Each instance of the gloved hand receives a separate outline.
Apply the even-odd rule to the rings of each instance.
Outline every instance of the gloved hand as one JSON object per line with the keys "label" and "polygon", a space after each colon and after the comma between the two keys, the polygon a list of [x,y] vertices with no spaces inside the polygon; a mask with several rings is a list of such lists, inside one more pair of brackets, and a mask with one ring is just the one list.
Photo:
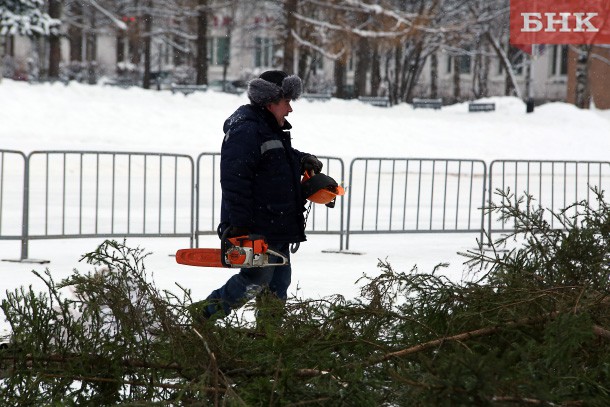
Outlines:
{"label": "gloved hand", "polygon": [[230,226],[227,232],[226,238],[235,237],[246,236],[250,234],[250,232],[248,228],[235,226]]}
{"label": "gloved hand", "polygon": [[301,171],[304,172],[306,171],[311,173],[312,171],[316,174],[320,173],[323,167],[323,166],[322,162],[318,160],[316,156],[312,155],[306,155],[301,161]]}

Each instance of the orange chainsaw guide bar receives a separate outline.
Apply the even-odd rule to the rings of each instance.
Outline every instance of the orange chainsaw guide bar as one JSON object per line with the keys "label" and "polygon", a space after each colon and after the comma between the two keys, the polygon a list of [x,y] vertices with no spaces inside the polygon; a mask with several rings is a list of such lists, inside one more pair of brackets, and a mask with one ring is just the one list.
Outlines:
{"label": "orange chainsaw guide bar", "polygon": [[222,251],[219,249],[192,248],[190,249],[181,249],[176,252],[176,262],[180,264],[203,267],[224,267],[221,260]]}

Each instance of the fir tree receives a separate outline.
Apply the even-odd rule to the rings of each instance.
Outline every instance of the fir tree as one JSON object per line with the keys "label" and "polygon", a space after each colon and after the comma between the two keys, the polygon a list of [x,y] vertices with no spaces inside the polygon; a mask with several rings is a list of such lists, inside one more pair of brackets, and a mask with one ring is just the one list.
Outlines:
{"label": "fir tree", "polygon": [[[40,36],[59,35],[60,20],[51,18],[47,13],[43,11],[45,5],[43,0],[0,0],[0,36],[11,36],[20,35],[32,37]],[[2,67],[3,63],[3,52],[0,41],[0,83],[3,76],[3,71]]]}
{"label": "fir tree", "polygon": [[491,405],[604,406],[610,404],[610,261],[610,211],[599,192],[596,209],[583,202],[554,216],[566,227],[552,229],[530,196],[519,200],[506,192],[502,203],[489,209],[516,224],[516,232],[491,243],[489,249],[465,253],[472,277],[464,282],[450,281],[439,272],[443,265],[428,273],[395,271],[389,263],[380,260],[381,275],[361,278],[362,295],[350,301],[338,295],[316,300],[292,298],[283,310],[276,301],[260,301],[262,319],[255,322],[236,314],[215,323],[192,325],[187,310],[192,301],[186,289],[178,295],[156,289],[144,266],[145,252],[110,240],[83,258],[97,268],[86,275],[75,271],[70,278],[55,284],[50,273],[40,274],[49,289],[43,294],[24,288],[9,292],[1,307],[13,331],[10,346],[0,352],[3,368],[0,397],[11,405],[217,405],[422,406]]}
{"label": "fir tree", "polygon": [[57,31],[60,24],[59,20],[50,18],[48,14],[43,11],[44,7],[44,0],[0,0],[0,35],[14,35],[35,36],[37,35],[46,36],[59,33]]}

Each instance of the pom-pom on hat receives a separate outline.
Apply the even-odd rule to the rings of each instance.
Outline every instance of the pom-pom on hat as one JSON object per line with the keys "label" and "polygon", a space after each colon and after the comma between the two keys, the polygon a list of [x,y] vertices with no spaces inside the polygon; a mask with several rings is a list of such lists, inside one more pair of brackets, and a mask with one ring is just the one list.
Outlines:
{"label": "pom-pom on hat", "polygon": [[250,100],[254,105],[265,106],[271,103],[276,103],[282,99],[296,100],[300,97],[302,90],[302,81],[297,75],[289,75],[285,72],[277,70],[263,72],[258,78],[251,80],[248,84],[248,88],[247,92]]}

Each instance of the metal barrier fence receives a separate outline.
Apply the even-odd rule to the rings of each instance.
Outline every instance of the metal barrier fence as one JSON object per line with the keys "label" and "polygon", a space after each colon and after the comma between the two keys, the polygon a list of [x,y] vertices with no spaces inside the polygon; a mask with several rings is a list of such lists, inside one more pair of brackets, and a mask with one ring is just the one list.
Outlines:
{"label": "metal barrier fence", "polygon": [[[312,205],[310,213],[307,220],[307,225],[306,232],[309,234],[339,234],[340,250],[343,250],[344,220],[345,213],[344,212],[344,196],[337,197],[334,208],[329,208],[324,205]],[[318,158],[323,164],[323,172],[333,178],[341,185],[345,185],[345,174],[344,161],[340,158],[335,157],[319,156]]]}
{"label": "metal barrier fence", "polygon": [[192,157],[185,155],[133,152],[69,151],[34,151],[28,157],[28,165],[26,210],[28,220],[24,230],[24,239],[44,239],[100,237],[188,237],[192,248],[194,169]]}
{"label": "metal barrier fence", "polygon": [[[514,193],[516,198],[525,194],[533,196],[537,207],[547,209],[555,213],[579,201],[585,200],[589,202],[593,199],[591,188],[596,187],[600,190],[609,190],[610,184],[610,163],[597,161],[510,160],[495,160],[490,163],[489,190],[489,202],[499,203],[500,197],[495,193],[498,189]],[[507,225],[502,219],[495,219],[490,213],[487,230],[490,236],[494,232],[504,233],[513,231],[515,226]],[[557,226],[558,220],[547,210],[543,217],[553,229]],[[573,212],[566,215],[576,215],[577,207]]]}
{"label": "metal barrier fence", "polygon": [[[189,237],[191,247],[199,244],[199,235],[214,235],[220,219],[220,153],[202,153],[197,157],[196,177],[193,159],[187,155],[132,152],[70,151],[35,151],[26,156],[20,151],[0,150],[0,240],[21,240],[21,260],[28,258],[28,240],[95,237]],[[350,164],[346,211],[343,198],[338,199],[334,209],[314,204],[308,219],[307,234],[339,234],[340,249],[349,248],[349,235],[385,233],[462,233],[483,232],[511,232],[514,227],[485,214],[482,208],[498,199],[493,193],[498,189],[533,196],[537,206],[556,212],[578,201],[593,199],[593,186],[602,191],[610,189],[610,162],[592,161],[492,160],[488,176],[486,162],[474,160],[410,158],[354,158]],[[319,157],[324,164],[324,172],[343,184],[345,171],[343,159],[334,157]],[[547,212],[547,221],[554,228],[558,221]]]}
{"label": "metal barrier fence", "polygon": [[[215,235],[217,227],[220,221],[220,211],[222,195],[220,189],[220,153],[201,153],[197,159],[196,196],[196,211],[194,232],[195,238],[195,245],[199,247],[199,235]],[[343,199],[338,199],[335,208],[331,209],[325,206],[313,205],[307,224],[307,234],[338,234],[340,239],[340,248],[343,249],[343,230],[344,208]],[[332,177],[340,183],[344,180],[344,164],[342,158],[319,156],[318,158],[324,165],[324,173]]]}
{"label": "metal barrier fence", "polygon": [[[24,194],[26,190],[27,157],[21,151],[7,150],[0,150],[0,240],[22,240],[25,230],[27,218],[24,211]],[[27,251],[27,247],[23,241],[21,245],[22,249]]]}
{"label": "metal barrier fence", "polygon": [[487,170],[485,162],[477,160],[403,158],[354,158],[350,165],[350,170],[346,232],[346,249],[349,249],[349,237],[353,234],[394,233],[447,233],[480,232],[482,237],[484,226],[482,211],[485,201],[485,191]]}

